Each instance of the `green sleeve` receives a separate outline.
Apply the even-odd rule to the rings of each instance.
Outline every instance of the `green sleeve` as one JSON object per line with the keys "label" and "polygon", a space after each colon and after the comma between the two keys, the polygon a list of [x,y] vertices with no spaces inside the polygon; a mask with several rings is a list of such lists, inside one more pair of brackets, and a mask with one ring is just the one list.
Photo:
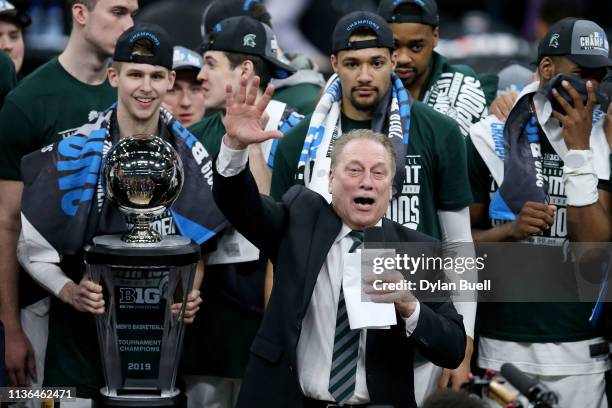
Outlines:
{"label": "green sleeve", "polygon": [[4,100],[6,96],[17,84],[17,79],[14,64],[7,54],[1,51],[0,52],[0,107],[2,107]]}
{"label": "green sleeve", "polygon": [[22,178],[20,166],[22,157],[27,154],[41,147],[37,145],[37,141],[42,133],[42,131],[37,131],[30,120],[24,112],[9,98],[5,103],[0,111],[0,179],[21,181]]}
{"label": "green sleeve", "polygon": [[466,139],[466,144],[469,180],[474,202],[477,203],[488,203],[490,200],[490,187],[492,182],[492,178],[488,168],[473,144],[469,135]]}
{"label": "green sleeve", "polygon": [[220,115],[220,113],[216,113],[205,117],[200,121],[187,128],[204,146],[208,153],[213,156],[217,155],[220,149],[221,140],[225,132],[225,130],[221,119],[216,117]]}
{"label": "green sleeve", "polygon": [[496,97],[497,96],[497,92],[499,80],[498,76],[494,74],[483,74],[478,77],[480,81],[483,91],[485,95],[487,107],[489,107]]}
{"label": "green sleeve", "polygon": [[472,202],[472,195],[470,189],[468,174],[466,149],[464,138],[457,124],[453,121],[448,128],[446,137],[438,139],[443,143],[438,143],[438,163],[435,182],[437,207],[444,211],[454,211],[469,206]]}
{"label": "green sleeve", "polygon": [[310,122],[311,114],[303,119],[300,123],[286,133],[278,144],[274,159],[274,165],[272,175],[270,195],[276,200],[280,201],[285,192],[294,184],[295,174],[304,142]]}
{"label": "green sleeve", "polygon": [[206,125],[207,119],[206,117],[194,124],[189,127],[188,128],[188,129],[198,140],[202,141]]}
{"label": "green sleeve", "polygon": [[306,83],[279,89],[275,92],[274,99],[283,102],[292,107],[298,112],[304,115],[312,113],[315,108],[318,99],[322,91],[322,87],[312,84]]}

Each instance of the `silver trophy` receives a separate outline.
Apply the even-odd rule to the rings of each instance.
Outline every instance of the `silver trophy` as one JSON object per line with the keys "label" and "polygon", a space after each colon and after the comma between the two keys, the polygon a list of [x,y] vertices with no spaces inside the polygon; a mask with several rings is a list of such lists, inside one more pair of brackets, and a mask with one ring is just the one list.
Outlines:
{"label": "silver trophy", "polygon": [[100,396],[95,401],[95,407],[181,407],[186,405],[186,397],[174,386],[182,345],[184,327],[182,322],[187,295],[191,291],[199,255],[199,246],[182,236],[163,237],[151,228],[151,221],[162,214],[177,199],[183,184],[183,169],[179,156],[170,144],[155,136],[124,138],[108,152],[104,169],[104,175],[107,196],[126,217],[129,229],[125,235],[110,235],[94,237],[93,244],[85,247],[85,258],[88,272],[93,281],[102,285],[106,308],[103,315],[96,316],[96,321],[106,386],[100,390]]}
{"label": "silver trophy", "polygon": [[104,176],[108,196],[126,216],[132,227],[128,233],[123,236],[124,241],[130,243],[156,243],[161,241],[161,235],[150,228],[150,220],[162,214],[174,201],[180,193],[183,183],[183,170],[180,158],[171,145],[160,138],[155,136],[144,138],[131,138],[123,139],[108,152],[104,172]]}

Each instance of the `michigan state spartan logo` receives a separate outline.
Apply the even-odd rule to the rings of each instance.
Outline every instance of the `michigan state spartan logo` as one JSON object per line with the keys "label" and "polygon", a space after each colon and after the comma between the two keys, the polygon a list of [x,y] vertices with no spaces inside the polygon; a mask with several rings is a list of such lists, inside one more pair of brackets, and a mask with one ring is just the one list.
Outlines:
{"label": "michigan state spartan logo", "polygon": [[256,35],[254,34],[248,34],[243,37],[243,46],[248,47],[254,48],[256,45],[255,38],[256,40]]}
{"label": "michigan state spartan logo", "polygon": [[559,46],[559,34],[555,33],[556,34],[553,34],[549,42],[549,47],[558,48]]}

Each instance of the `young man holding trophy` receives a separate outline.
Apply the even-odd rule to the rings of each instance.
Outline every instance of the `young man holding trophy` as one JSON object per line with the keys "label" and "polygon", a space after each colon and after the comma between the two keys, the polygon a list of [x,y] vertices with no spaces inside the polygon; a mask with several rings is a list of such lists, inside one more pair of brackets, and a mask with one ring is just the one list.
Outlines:
{"label": "young man holding trophy", "polygon": [[[115,197],[109,197],[110,180],[103,171],[108,151],[121,140],[128,138],[144,140],[162,139],[175,149],[179,158],[172,164],[183,177],[182,189],[176,189],[176,180],[162,188],[175,189],[178,195],[174,204],[151,221],[150,225],[160,235],[182,235],[201,245],[227,224],[211,198],[212,160],[203,145],[160,105],[175,79],[175,73],[172,69],[172,46],[166,33],[157,25],[139,24],[126,31],[117,42],[112,65],[108,68],[109,81],[118,91],[118,101],[100,116],[79,128],[75,135],[26,156],[22,162],[25,183],[22,211],[22,234],[18,251],[20,260],[26,269],[39,283],[53,294],[44,386],[77,386],[77,397],[85,399],[95,398],[104,381],[93,315],[103,314],[111,305],[104,301],[109,295],[84,272],[83,247],[96,236],[125,232],[129,226],[121,212],[130,213]],[[199,290],[203,269],[199,262],[193,289],[188,295],[183,317],[185,323],[192,322],[201,302]],[[123,186],[134,203],[153,206],[158,197],[143,197],[145,190],[129,192],[135,186]],[[161,164],[151,155],[150,165],[152,173]]]}

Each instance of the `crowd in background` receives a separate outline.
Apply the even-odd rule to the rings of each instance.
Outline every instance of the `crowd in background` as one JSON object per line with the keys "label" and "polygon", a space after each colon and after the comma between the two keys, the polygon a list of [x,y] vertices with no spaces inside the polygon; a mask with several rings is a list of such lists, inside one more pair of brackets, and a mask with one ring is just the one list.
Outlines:
{"label": "crowd in background", "polygon": [[[102,288],[83,279],[78,254],[51,249],[54,257],[37,258],[28,247],[46,227],[27,215],[43,211],[34,171],[22,167],[21,158],[70,136],[90,134],[92,126],[123,138],[126,124],[122,111],[131,103],[117,63],[129,61],[114,48],[118,37],[135,24],[142,31],[164,29],[173,48],[166,88],[135,96],[140,104],[128,111],[136,118],[138,109],[155,111],[154,126],[167,114],[165,124],[179,122],[211,157],[228,155],[223,139],[237,120],[229,115],[226,83],[236,92],[247,83],[255,83],[252,98],[267,100],[270,82],[276,90],[266,108],[265,132],[281,132],[284,138],[263,140],[248,148],[248,167],[259,192],[281,202],[294,184],[301,184],[333,201],[328,178],[335,156],[327,157],[339,135],[364,128],[390,135],[394,150],[393,194],[386,218],[445,242],[526,242],[558,248],[560,265],[533,266],[564,271],[560,255],[565,241],[611,241],[610,146],[612,135],[611,108],[601,102],[612,96],[608,39],[612,23],[612,2],[529,0],[509,3],[505,1],[275,0],[71,0],[0,0],[0,159],[0,256],[7,256],[0,277],[6,288],[0,292],[0,319],[4,322],[7,383],[53,386],[76,384],[81,406],[88,406],[102,380],[98,361],[83,355],[98,355],[92,315],[103,313]],[[275,275],[276,256],[254,244],[220,220],[212,229],[219,234],[201,247],[206,255],[187,306],[187,332],[180,372],[191,406],[265,406],[252,403],[262,397],[251,353],[273,364],[286,364],[303,392],[306,406],[316,407],[322,400],[362,407],[378,401],[429,406],[482,406],[463,395],[441,393],[424,402],[437,388],[459,389],[474,374],[511,360],[569,401],[582,401],[586,407],[607,407],[612,390],[606,322],[608,309],[588,304],[496,304],[476,307],[476,302],[454,302],[465,340],[459,358],[436,354],[408,316],[437,315],[453,340],[455,315],[424,304],[404,317],[402,335],[419,337],[414,365],[414,379],[392,368],[381,377],[391,386],[412,380],[415,392],[403,395],[356,381],[343,396],[321,385],[303,361],[316,367],[336,364],[298,333],[319,330],[320,312],[310,303],[305,317],[300,315],[295,346],[296,371],[286,355],[261,341],[288,300],[273,290],[284,279]],[[169,211],[155,221],[161,235],[184,233]],[[564,184],[564,190],[553,192],[528,185],[539,177],[538,167],[546,177]],[[597,33],[594,45],[575,50],[587,33]],[[162,65],[155,51],[142,65]],[[521,166],[530,151],[537,170]],[[566,89],[570,103],[561,101],[555,86]],[[109,3],[108,15],[94,14],[101,3]],[[374,30],[348,29],[367,20]],[[356,363],[356,376],[365,375],[364,363]],[[578,83],[558,74],[576,74]],[[96,232],[113,230],[110,221]],[[473,245],[463,249],[469,257],[474,253]],[[388,48],[389,55],[370,54]],[[596,102],[594,83],[602,96]],[[317,281],[315,300],[322,289]]]}

